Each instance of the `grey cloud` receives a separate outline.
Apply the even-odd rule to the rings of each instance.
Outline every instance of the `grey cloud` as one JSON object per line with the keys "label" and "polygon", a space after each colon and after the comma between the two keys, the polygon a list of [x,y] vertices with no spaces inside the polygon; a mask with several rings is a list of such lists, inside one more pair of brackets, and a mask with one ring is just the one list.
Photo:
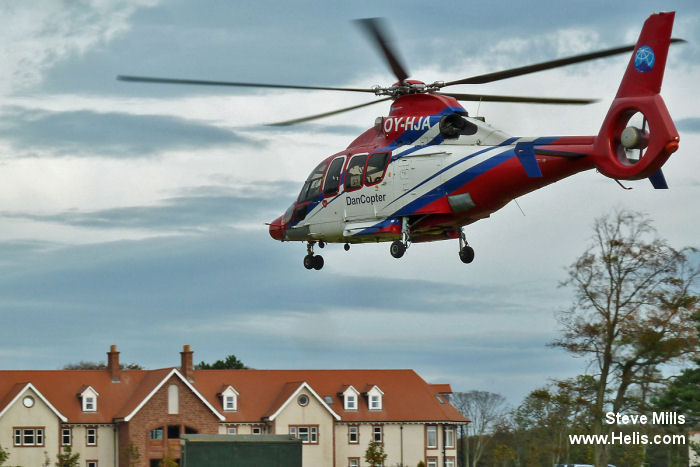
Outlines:
{"label": "grey cloud", "polygon": [[677,129],[681,132],[689,132],[696,133],[700,132],[700,118],[686,118],[678,120],[675,122]]}
{"label": "grey cloud", "polygon": [[79,111],[51,112],[14,107],[0,114],[0,137],[8,140],[24,154],[30,154],[34,151],[47,151],[56,156],[75,156],[79,157],[98,156],[122,158],[147,157],[168,149],[198,149],[223,145],[252,144],[253,140],[231,131],[198,122],[173,117],[157,115],[137,115],[121,113],[102,113],[85,110]]}

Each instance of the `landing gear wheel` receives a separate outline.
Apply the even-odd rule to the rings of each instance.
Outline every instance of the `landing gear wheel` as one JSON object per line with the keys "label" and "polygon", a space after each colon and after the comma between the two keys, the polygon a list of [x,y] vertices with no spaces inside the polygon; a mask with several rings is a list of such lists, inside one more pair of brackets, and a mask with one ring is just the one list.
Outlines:
{"label": "landing gear wheel", "polygon": [[349,251],[350,247],[350,244],[349,243],[345,243],[344,248],[345,251]]}
{"label": "landing gear wheel", "polygon": [[322,256],[318,255],[313,257],[313,269],[318,270],[322,269],[324,265],[324,260]]}
{"label": "landing gear wheel", "polygon": [[390,254],[395,258],[401,258],[404,254],[406,250],[406,246],[401,241],[397,240],[394,240],[390,246]]}
{"label": "landing gear wheel", "polygon": [[321,248],[324,248],[326,244],[325,243],[323,240],[321,240],[318,242],[318,246]]}
{"label": "landing gear wheel", "polygon": [[312,254],[308,254],[304,257],[303,261],[304,267],[309,270],[313,268],[315,262],[315,258]]}
{"label": "landing gear wheel", "polygon": [[471,263],[474,259],[475,254],[474,253],[474,249],[469,246],[464,246],[459,252],[459,257],[462,262],[467,264]]}

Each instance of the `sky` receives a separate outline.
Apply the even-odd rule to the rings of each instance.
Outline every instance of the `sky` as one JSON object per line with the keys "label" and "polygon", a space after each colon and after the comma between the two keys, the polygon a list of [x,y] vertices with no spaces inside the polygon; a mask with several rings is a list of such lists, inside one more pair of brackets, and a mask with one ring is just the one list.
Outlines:
{"label": "sky", "polygon": [[[556,314],[572,305],[572,291],[559,287],[568,267],[589,245],[594,220],[617,209],[643,210],[673,247],[699,246],[700,130],[697,83],[700,78],[700,5],[697,1],[568,2],[565,11],[557,1],[429,2],[213,1],[44,1],[38,6],[13,0],[0,3],[0,237],[0,369],[54,369],[83,360],[103,361],[111,343],[118,345],[122,360],[154,368],[177,366],[183,343],[193,346],[195,360],[211,362],[232,354],[254,368],[413,368],[429,382],[450,383],[455,391],[484,390],[504,394],[512,405],[553,378],[568,378],[586,370],[586,362],[546,345],[560,335]],[[657,191],[646,181],[628,183],[630,191],[592,170],[525,196],[465,230],[477,257],[470,266],[459,262],[457,241],[413,245],[400,261],[390,257],[387,244],[325,247],[323,271],[307,271],[302,266],[305,244],[272,241],[265,225],[290,206],[308,173],[324,158],[341,150],[389,109],[387,102],[287,129],[264,125],[372,100],[350,93],[209,88],[120,82],[117,75],[360,87],[392,84],[392,74],[351,20],[366,17],[386,17],[411,77],[427,82],[446,81],[588,51],[634,43],[645,18],[654,11],[677,11],[673,35],[689,42],[671,48],[662,94],[679,130],[682,144],[663,169],[671,190]],[[599,103],[583,107],[488,103],[464,105],[470,112],[512,136],[596,135],[629,59],[625,55],[480,86],[449,89],[458,92],[598,98]]]}

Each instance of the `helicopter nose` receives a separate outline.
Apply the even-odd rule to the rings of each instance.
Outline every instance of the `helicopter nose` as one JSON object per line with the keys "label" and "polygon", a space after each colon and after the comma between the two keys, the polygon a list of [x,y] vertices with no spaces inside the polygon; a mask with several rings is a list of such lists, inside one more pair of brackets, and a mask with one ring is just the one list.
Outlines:
{"label": "helicopter nose", "polygon": [[284,227],[282,217],[284,216],[280,216],[269,224],[269,232],[271,237],[276,240],[282,241],[284,238]]}

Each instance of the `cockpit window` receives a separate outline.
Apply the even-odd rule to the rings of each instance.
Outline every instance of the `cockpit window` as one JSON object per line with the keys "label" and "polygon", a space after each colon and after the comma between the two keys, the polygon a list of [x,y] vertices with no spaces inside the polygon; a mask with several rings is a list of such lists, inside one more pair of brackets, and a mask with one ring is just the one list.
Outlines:
{"label": "cockpit window", "polygon": [[338,157],[332,161],[327,172],[324,184],[323,191],[324,196],[331,196],[336,194],[339,189],[341,172],[344,164],[345,158],[343,157]]}
{"label": "cockpit window", "polygon": [[348,191],[362,187],[362,176],[367,159],[367,155],[356,155],[351,158],[348,164],[345,180],[345,190]]}
{"label": "cockpit window", "polygon": [[313,200],[319,196],[324,173],[328,163],[324,161],[316,167],[306,181],[299,196],[298,202],[301,203]]}
{"label": "cockpit window", "polygon": [[370,156],[367,165],[365,179],[365,184],[370,185],[378,183],[382,180],[389,158],[390,153],[375,153]]}

